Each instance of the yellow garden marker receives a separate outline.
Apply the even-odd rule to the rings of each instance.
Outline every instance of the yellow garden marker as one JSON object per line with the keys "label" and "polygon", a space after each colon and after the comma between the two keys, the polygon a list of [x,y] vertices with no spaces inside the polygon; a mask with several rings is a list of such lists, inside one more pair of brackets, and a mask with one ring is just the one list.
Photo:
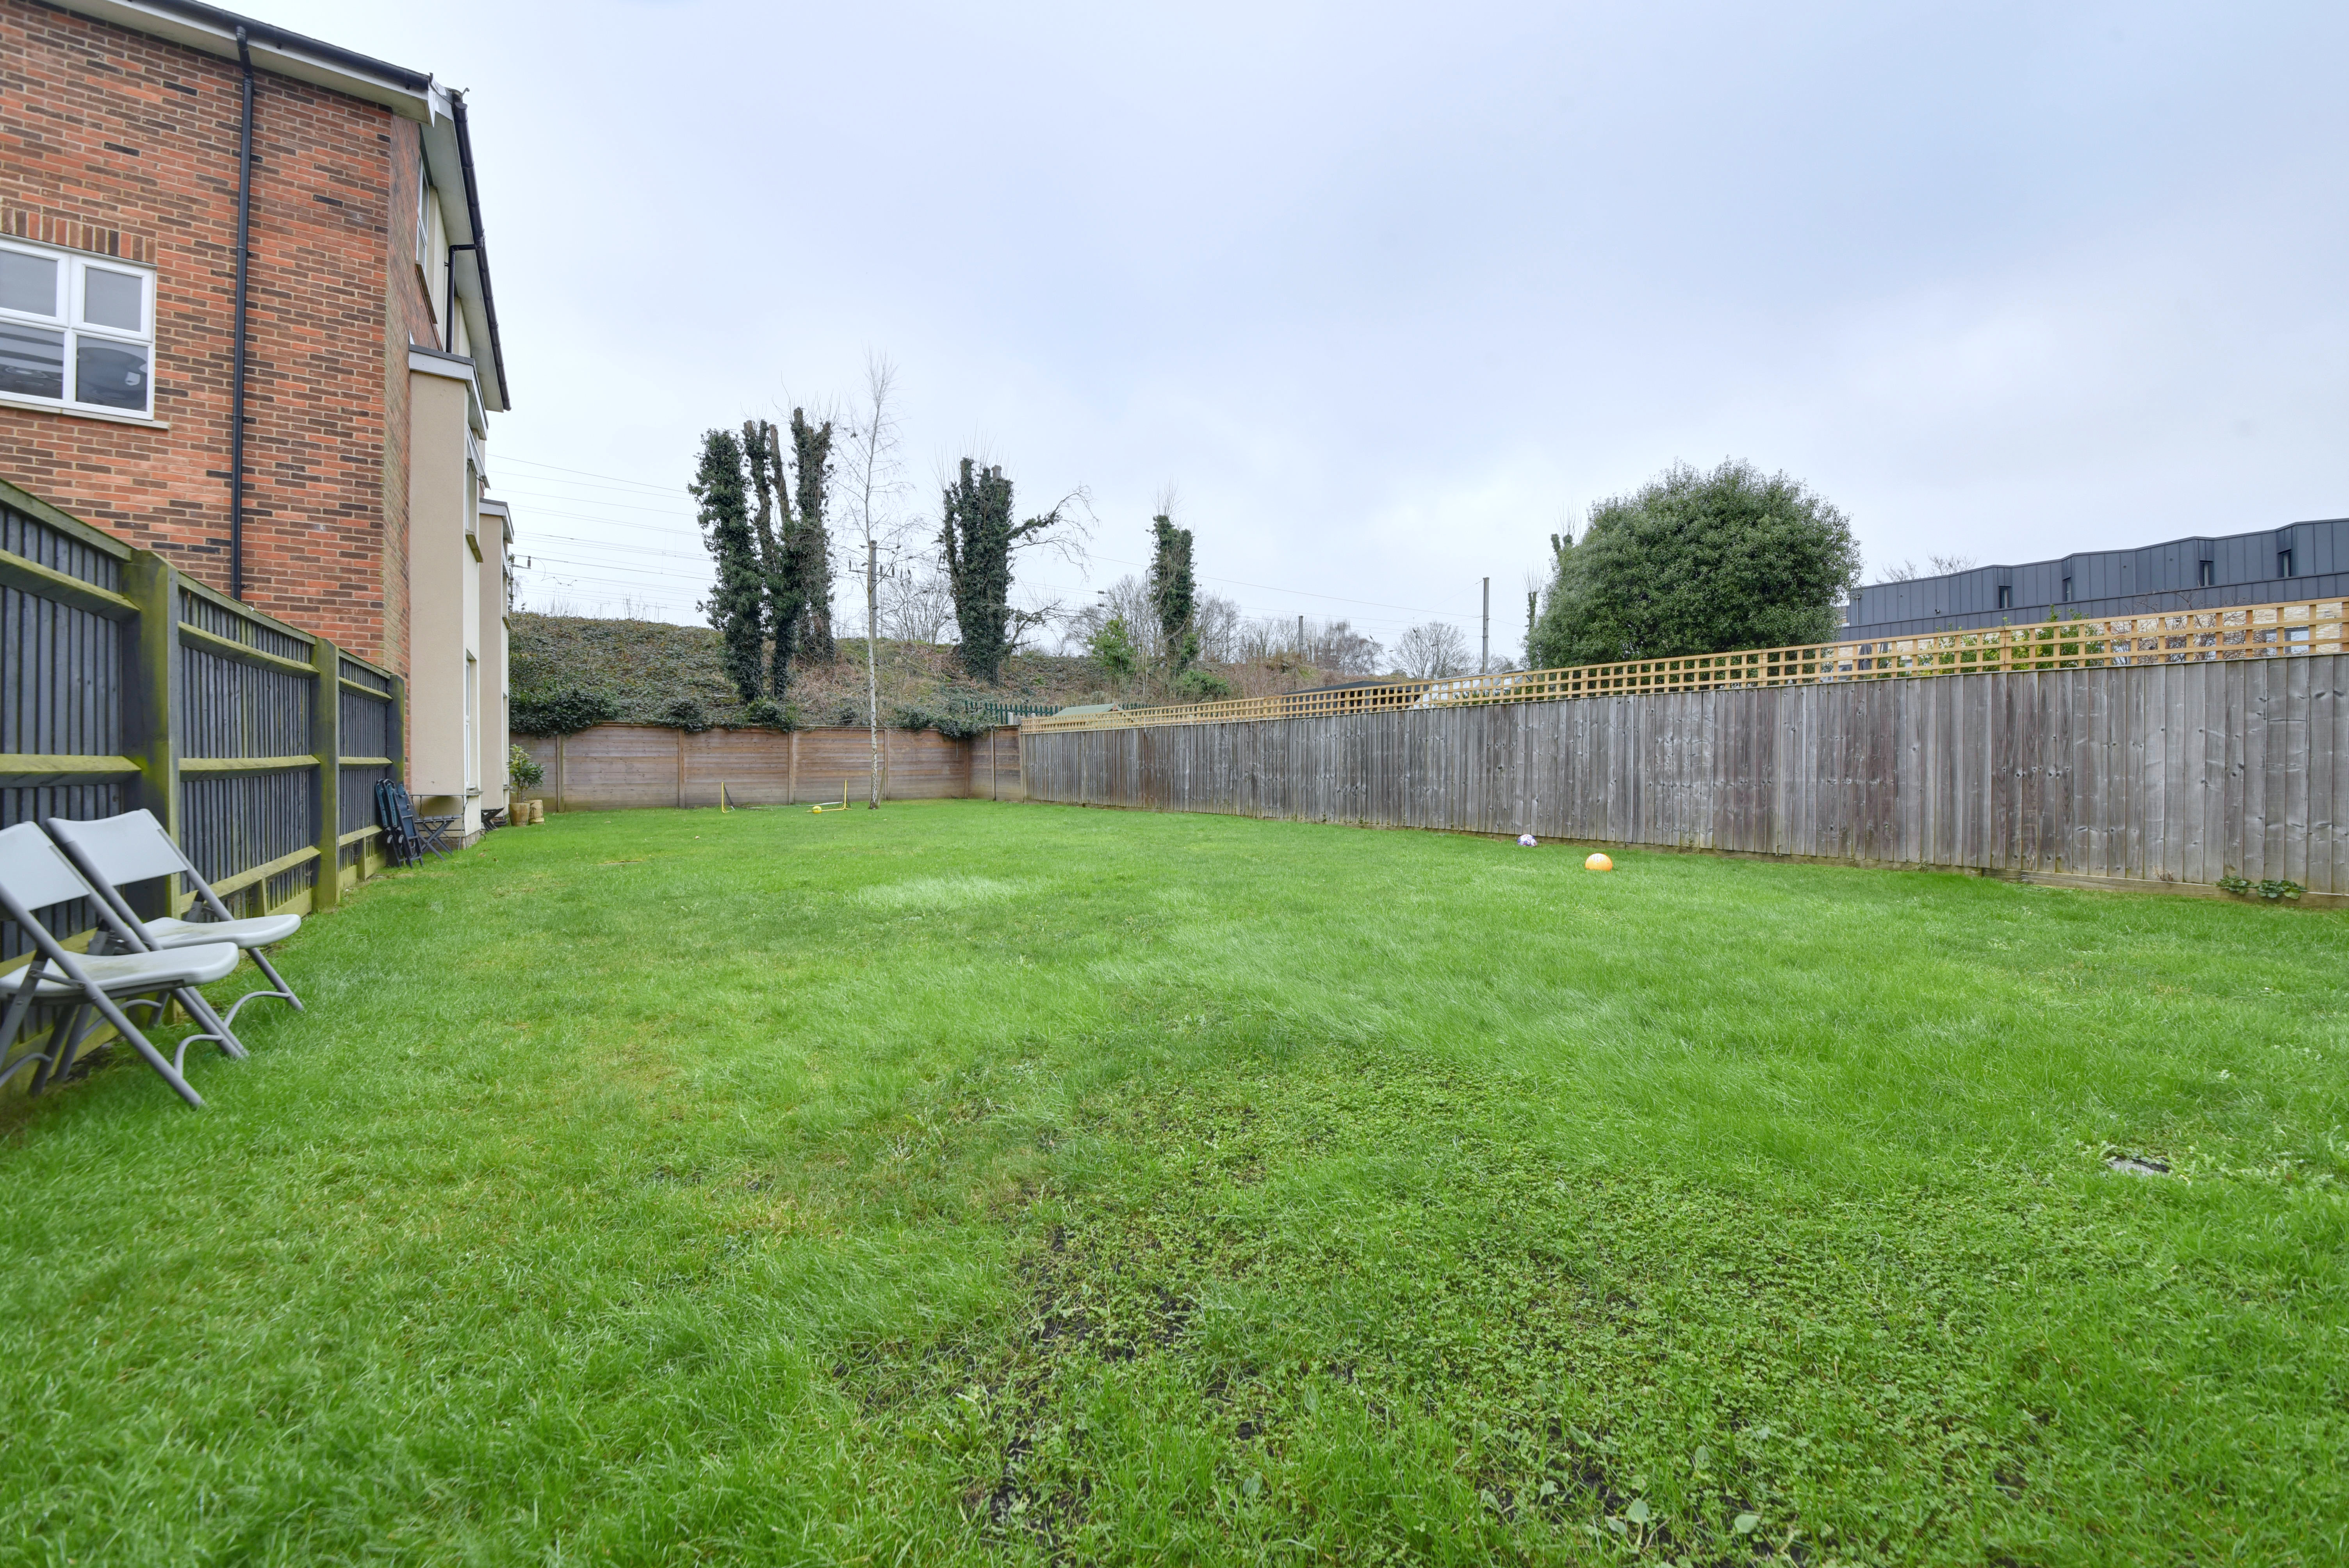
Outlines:
{"label": "yellow garden marker", "polygon": [[1585,864],[1587,870],[1597,872],[1610,872],[1613,868],[1611,859],[1603,852],[1594,852],[1587,858]]}

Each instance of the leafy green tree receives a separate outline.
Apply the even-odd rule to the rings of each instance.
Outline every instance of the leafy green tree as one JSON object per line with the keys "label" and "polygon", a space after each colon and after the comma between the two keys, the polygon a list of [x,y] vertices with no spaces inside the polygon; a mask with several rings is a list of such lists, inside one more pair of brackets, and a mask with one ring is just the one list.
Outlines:
{"label": "leafy green tree", "polygon": [[1139,651],[1123,617],[1112,616],[1093,634],[1088,644],[1088,653],[1109,678],[1113,687],[1123,686],[1133,675],[1139,663]]}
{"label": "leafy green tree", "polygon": [[1636,491],[1595,504],[1579,541],[1553,539],[1557,568],[1529,649],[1532,664],[1547,667],[1825,642],[1837,634],[1839,601],[1857,580],[1861,557],[1847,517],[1826,500],[1786,475],[1764,476],[1747,462],[1727,461],[1709,473],[1679,464]]}
{"label": "leafy green tree", "polygon": [[1169,682],[1174,680],[1197,658],[1198,639],[1195,624],[1195,597],[1193,567],[1193,535],[1190,530],[1174,528],[1170,516],[1163,512],[1153,519],[1154,546],[1148,585],[1152,607],[1160,625]]}
{"label": "leafy green tree", "polygon": [[699,503],[698,519],[705,544],[715,561],[717,582],[712,595],[699,605],[720,637],[724,668],[745,703],[760,696],[767,587],[748,510],[744,477],[745,453],[740,440],[730,431],[715,428],[705,433],[697,479],[689,489]]}
{"label": "leafy green tree", "polygon": [[1069,507],[1081,501],[1082,491],[1073,492],[1044,514],[1013,524],[1013,486],[997,465],[979,469],[973,459],[961,459],[957,480],[944,489],[941,543],[954,603],[959,638],[958,655],[966,674],[983,684],[995,685],[1012,642],[1011,557],[1015,549],[1041,542],[1069,520]]}
{"label": "leafy green tree", "polygon": [[827,513],[833,426],[828,418],[818,428],[810,425],[802,409],[793,408],[791,425],[796,478],[796,512],[787,548],[796,585],[803,602],[799,653],[807,661],[830,664],[837,656],[832,621],[832,576]]}

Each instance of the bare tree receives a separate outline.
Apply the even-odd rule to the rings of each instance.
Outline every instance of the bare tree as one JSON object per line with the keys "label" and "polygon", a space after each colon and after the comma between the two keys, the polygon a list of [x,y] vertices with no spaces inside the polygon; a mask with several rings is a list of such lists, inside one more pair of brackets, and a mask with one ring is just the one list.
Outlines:
{"label": "bare tree", "polygon": [[1395,652],[1399,665],[1404,674],[1420,679],[1443,678],[1464,673],[1466,661],[1466,639],[1457,627],[1446,622],[1432,621],[1408,629],[1398,640]]}
{"label": "bare tree", "polygon": [[1911,561],[1904,560],[1897,566],[1889,566],[1880,569],[1879,577],[1883,583],[1901,583],[1913,581],[1923,575],[1941,575],[1970,570],[1977,564],[1976,557],[1953,554],[1930,554],[1928,558],[1930,572],[1921,572]]}
{"label": "bare tree", "polygon": [[902,542],[905,525],[895,508],[906,489],[898,455],[899,435],[894,403],[896,372],[887,358],[877,355],[868,357],[865,404],[847,419],[843,480],[848,524],[862,539],[867,616],[866,652],[870,748],[870,809],[878,809],[884,762],[878,717],[877,646],[880,614],[881,556],[885,551],[895,552]]}
{"label": "bare tree", "polygon": [[1219,595],[1203,593],[1196,595],[1195,613],[1195,630],[1199,641],[1200,657],[1206,663],[1221,665],[1237,661],[1244,615],[1237,603]]}
{"label": "bare tree", "polygon": [[942,641],[954,614],[950,585],[928,557],[902,561],[884,571],[881,583],[885,628],[894,639],[936,645]]}

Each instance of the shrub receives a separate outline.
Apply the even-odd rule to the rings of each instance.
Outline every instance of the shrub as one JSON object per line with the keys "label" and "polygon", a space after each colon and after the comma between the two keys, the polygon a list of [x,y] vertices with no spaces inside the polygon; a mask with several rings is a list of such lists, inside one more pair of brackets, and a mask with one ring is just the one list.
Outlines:
{"label": "shrub", "polygon": [[1205,668],[1195,666],[1185,670],[1174,683],[1174,690],[1184,698],[1200,702],[1225,699],[1232,696],[1233,688],[1229,679]]}
{"label": "shrub", "polygon": [[712,726],[709,710],[698,698],[685,696],[671,702],[662,712],[659,722],[664,725],[690,732],[705,731]]}
{"label": "shrub", "polygon": [[796,727],[796,705],[779,707],[772,699],[763,696],[755,699],[744,707],[739,721],[742,727],[772,728],[787,730]]}
{"label": "shrub", "polygon": [[523,691],[515,693],[510,707],[509,728],[515,733],[533,735],[559,735],[574,733],[618,717],[620,704],[605,693],[576,687],[569,687],[550,691]]}
{"label": "shrub", "polygon": [[509,762],[509,774],[512,786],[521,789],[535,789],[543,783],[543,768],[519,746],[510,747]]}

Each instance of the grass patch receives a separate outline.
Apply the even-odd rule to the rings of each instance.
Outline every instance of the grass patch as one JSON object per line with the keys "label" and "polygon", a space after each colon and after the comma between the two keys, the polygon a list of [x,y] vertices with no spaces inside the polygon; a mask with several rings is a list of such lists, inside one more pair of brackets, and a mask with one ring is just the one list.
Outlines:
{"label": "grass patch", "polygon": [[251,1062],[192,1064],[212,1111],[191,1115],[133,1061],[8,1113],[0,1406],[0,1558],[52,1563],[1048,1562],[2329,1563],[2349,1559],[2344,937],[2340,915],[1630,851],[1598,877],[1566,849],[1240,820],[944,801],[832,815],[648,811],[563,818],[368,889],[287,948],[311,1014],[247,1009]]}

